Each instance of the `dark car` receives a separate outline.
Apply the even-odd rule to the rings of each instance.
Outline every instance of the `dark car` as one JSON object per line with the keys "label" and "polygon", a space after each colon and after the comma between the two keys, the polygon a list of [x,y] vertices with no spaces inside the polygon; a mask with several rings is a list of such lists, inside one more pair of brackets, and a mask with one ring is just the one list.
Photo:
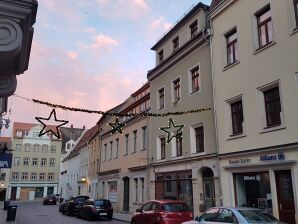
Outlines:
{"label": "dark car", "polygon": [[68,215],[77,214],[78,214],[79,208],[82,207],[86,200],[90,198],[87,196],[75,196],[77,197],[72,197],[68,200],[66,200],[59,205],[59,211],[63,214],[67,213]]}
{"label": "dark car", "polygon": [[43,205],[56,205],[57,201],[55,195],[47,195],[47,196],[43,198]]}
{"label": "dark car", "polygon": [[185,202],[180,201],[176,200],[151,200],[145,204],[139,209],[137,209],[134,215],[131,220],[131,224],[180,224],[186,221],[189,221],[193,219],[193,215],[191,211]]}
{"label": "dark car", "polygon": [[110,220],[112,219],[113,215],[113,209],[112,205],[110,201],[106,199],[88,199],[80,209],[79,208],[79,213],[78,217],[88,220],[97,219],[101,217],[104,217]]}

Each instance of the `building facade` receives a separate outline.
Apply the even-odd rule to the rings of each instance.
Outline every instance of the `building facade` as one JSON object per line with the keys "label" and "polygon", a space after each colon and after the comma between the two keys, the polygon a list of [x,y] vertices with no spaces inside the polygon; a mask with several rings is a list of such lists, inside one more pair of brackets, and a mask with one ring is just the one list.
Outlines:
{"label": "building facade", "polygon": [[298,223],[298,167],[297,163],[298,149],[297,134],[298,120],[295,114],[298,109],[298,66],[297,62],[298,54],[298,2],[294,0],[277,1],[271,0],[252,0],[248,1],[220,0],[214,0],[211,6],[212,42],[212,62],[214,81],[214,98],[216,113],[220,166],[221,182],[223,197],[223,205],[228,206],[239,206],[256,207],[267,210],[282,221],[288,223]]}
{"label": "building facade", "polygon": [[[125,117],[119,118],[119,122],[126,125],[122,129],[122,134],[117,132],[112,133],[110,123],[115,123],[115,117],[103,117],[99,122],[100,127],[101,149],[101,157],[100,170],[98,174],[100,194],[101,198],[107,198],[111,201],[116,212],[127,212],[132,213],[144,203],[148,200],[147,193],[147,186],[148,182],[147,178],[148,150],[148,118],[139,116],[137,117]],[[138,113],[150,111],[150,89],[149,82],[145,84],[122,104],[111,110],[112,112],[131,113]]]}
{"label": "building facade", "polygon": [[43,126],[29,123],[14,122],[13,126],[12,140],[13,154],[13,158],[8,191],[9,199],[14,200],[20,200],[24,201],[31,200],[40,199],[47,195],[58,193],[58,186],[60,167],[61,144],[61,140],[56,138],[56,136],[49,134],[44,135],[40,137],[38,136]]}
{"label": "building facade", "polygon": [[[8,168],[1,168],[0,171],[0,201],[3,201],[9,198],[8,191],[9,182],[10,176],[10,169]],[[0,137],[0,152],[5,149],[10,150],[12,149],[12,145],[11,138],[9,137]]]}
{"label": "building facade", "polygon": [[[208,208],[220,204],[220,192],[218,168],[218,163],[216,157],[216,140],[213,110],[205,111],[205,112],[169,117],[150,117],[149,126],[150,169],[149,186],[151,199],[176,199],[185,201],[196,215]],[[199,3],[194,7],[164,36],[152,47],[156,54],[156,67],[149,71],[147,76],[150,82],[150,89],[151,109],[153,113],[162,113],[191,110],[199,108],[213,108],[213,100],[211,66],[207,15],[209,11],[209,6]],[[164,127],[170,127],[171,117],[173,121],[172,125],[184,125],[182,132],[182,139],[174,138],[168,143],[168,135],[159,128]],[[177,130],[169,128],[170,134],[174,135]]]}

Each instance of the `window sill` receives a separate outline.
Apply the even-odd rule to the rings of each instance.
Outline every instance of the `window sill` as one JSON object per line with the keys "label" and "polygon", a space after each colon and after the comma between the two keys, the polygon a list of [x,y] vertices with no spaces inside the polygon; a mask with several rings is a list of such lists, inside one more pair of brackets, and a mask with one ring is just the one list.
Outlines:
{"label": "window sill", "polygon": [[177,157],[173,157],[170,159],[175,160],[182,159],[184,157],[182,156],[175,156]]}
{"label": "window sill", "polygon": [[253,55],[255,55],[263,51],[272,46],[276,44],[276,42],[274,41],[271,42],[257,49],[253,52]]}
{"label": "window sill", "polygon": [[286,129],[286,126],[283,124],[280,125],[271,127],[263,127],[263,129],[259,132],[260,134],[270,132],[279,130]]}
{"label": "window sill", "polygon": [[223,68],[223,72],[241,63],[239,62],[241,61],[237,61],[233,62],[233,63],[228,65]]}
{"label": "window sill", "polygon": [[191,92],[190,91],[190,96],[191,96],[199,92],[200,90],[200,88],[198,88],[198,89]]}
{"label": "window sill", "polygon": [[181,99],[180,97],[178,100],[177,98],[174,102],[173,100],[172,103],[175,107],[178,103],[179,101],[180,103]]}
{"label": "window sill", "polygon": [[199,156],[204,155],[207,153],[204,151],[202,152],[195,152],[191,154],[191,157]]}
{"label": "window sill", "polygon": [[157,159],[156,162],[165,162],[167,160],[165,159]]}
{"label": "window sill", "polygon": [[147,149],[148,148],[144,148],[139,151],[146,151]]}
{"label": "window sill", "polygon": [[294,27],[296,28],[293,28],[290,34],[290,36],[294,35],[294,34],[298,33],[298,27]]}
{"label": "window sill", "polygon": [[232,140],[242,138],[247,136],[246,133],[241,133],[243,134],[234,134],[228,135],[230,136],[226,139],[228,140]]}

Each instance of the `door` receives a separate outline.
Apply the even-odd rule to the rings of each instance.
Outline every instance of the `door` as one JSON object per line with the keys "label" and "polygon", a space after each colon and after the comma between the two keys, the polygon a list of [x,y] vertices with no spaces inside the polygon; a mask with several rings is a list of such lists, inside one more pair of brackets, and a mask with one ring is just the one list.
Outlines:
{"label": "door", "polygon": [[4,201],[5,199],[6,193],[6,189],[0,189],[0,201]]}
{"label": "door", "polygon": [[214,187],[214,183],[213,179],[206,179],[204,180],[203,181],[204,198],[204,204],[206,209],[210,208],[215,206],[215,202]]}
{"label": "door", "polygon": [[129,179],[130,178],[127,177],[123,178],[124,186],[123,201],[123,211],[129,211]]}
{"label": "door", "polygon": [[281,171],[277,171],[275,172],[276,182],[277,193],[278,203],[279,215],[279,219],[283,222],[291,224],[295,224],[295,208],[293,190],[292,179],[291,174],[291,170],[285,170]]}
{"label": "door", "polygon": [[11,190],[11,195],[10,200],[15,201],[16,199],[17,187],[12,187]]}

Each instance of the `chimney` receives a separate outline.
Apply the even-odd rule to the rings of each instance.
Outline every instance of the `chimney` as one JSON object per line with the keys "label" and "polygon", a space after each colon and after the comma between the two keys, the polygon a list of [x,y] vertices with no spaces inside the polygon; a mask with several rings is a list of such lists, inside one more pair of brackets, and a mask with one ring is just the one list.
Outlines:
{"label": "chimney", "polygon": [[83,125],[83,130],[85,130],[85,125]]}
{"label": "chimney", "polygon": [[71,124],[71,129],[73,129],[73,124]]}

